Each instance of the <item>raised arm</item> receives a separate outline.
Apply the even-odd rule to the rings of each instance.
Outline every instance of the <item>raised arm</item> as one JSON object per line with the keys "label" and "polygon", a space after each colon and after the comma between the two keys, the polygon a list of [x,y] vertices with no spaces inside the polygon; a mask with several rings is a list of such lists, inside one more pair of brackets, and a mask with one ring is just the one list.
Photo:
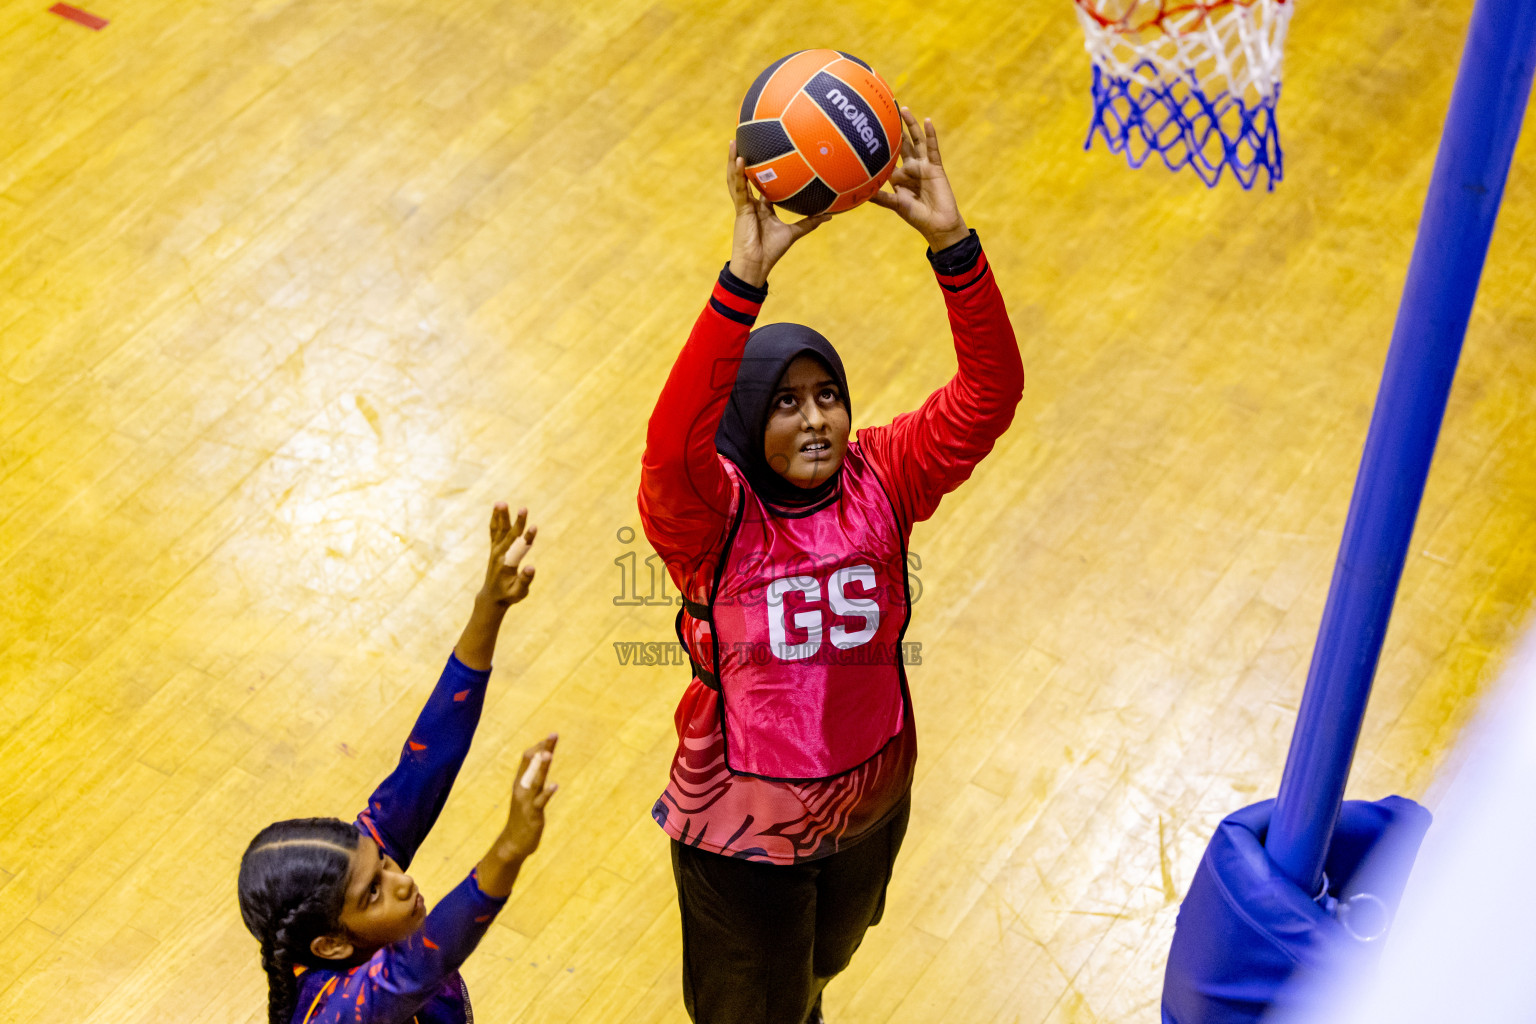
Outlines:
{"label": "raised arm", "polygon": [[650,417],[641,468],[638,506],[647,538],[670,567],[692,570],[716,546],[726,527],[731,498],[731,484],[715,450],[714,437],[733,385],[742,352],[767,290],[746,285],[727,268],[722,271],[709,300],[677,358]]}
{"label": "raised arm", "polygon": [[[333,990],[323,994],[327,1012],[323,1020],[337,1024],[354,1019],[406,1023],[425,1002],[441,992],[445,982],[474,949],[506,901],[521,864],[538,847],[544,824],[544,808],[556,789],[546,781],[556,740],[552,734],[524,752],[514,783],[507,824],[473,872],[433,907],[419,928],[407,938],[381,948],[361,966],[345,974],[334,975],[326,983]],[[323,993],[309,994],[310,1001]]]}
{"label": "raised arm", "polygon": [[716,547],[727,525],[732,487],[714,449],[715,432],[724,413],[747,338],[766,297],[768,273],[793,243],[829,219],[828,214],[787,224],[779,220],[772,206],[751,190],[733,140],[729,146],[726,178],[735,213],[731,262],[722,271],[709,300],[672,369],[649,421],[638,501],[646,536],[670,566],[691,570]]}
{"label": "raised arm", "polygon": [[499,629],[508,608],[526,596],[535,570],[525,557],[538,529],[527,525],[527,509],[520,509],[514,523],[505,504],[497,504],[491,516],[491,552],[484,585],[476,596],[472,615],[439,680],[409,733],[396,767],[375,790],[356,822],[404,869],[440,814],[469,748],[480,717]]}
{"label": "raised arm", "polygon": [[1016,339],[1001,296],[976,234],[965,227],[943,167],[933,122],[920,124],[908,108],[902,108],[904,131],[901,165],[891,177],[893,192],[876,194],[874,202],[898,214],[921,233],[929,244],[929,258],[945,298],[957,356],[957,374],[930,396],[919,409],[896,418],[891,424],[860,430],[859,442],[881,473],[906,525],[931,517],[942,496],[960,485],[1010,425],[1023,388],[1024,375]]}
{"label": "raised arm", "polygon": [[958,365],[955,375],[916,410],[899,416],[889,424],[860,430],[859,441],[889,487],[899,515],[907,525],[927,519],[935,511],[941,498],[964,482],[1011,423],[1025,382],[1017,342],[996,284],[978,240],[971,234],[963,243],[930,256],[947,305]]}

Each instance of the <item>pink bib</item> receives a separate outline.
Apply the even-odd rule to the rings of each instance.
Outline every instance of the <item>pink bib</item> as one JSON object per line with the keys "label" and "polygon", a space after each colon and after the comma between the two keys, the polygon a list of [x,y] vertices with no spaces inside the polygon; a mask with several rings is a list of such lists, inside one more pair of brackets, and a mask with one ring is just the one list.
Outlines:
{"label": "pink bib", "polygon": [[746,485],[734,465],[724,462],[738,488],[739,505],[708,607],[688,602],[678,625],[697,661],[714,670],[697,672],[702,681],[720,689],[727,764],[732,772],[786,781],[825,779],[848,772],[870,759],[901,731],[906,711],[906,685],[899,647],[909,616],[905,540],[882,484],[855,444],[850,446],[841,470],[840,494],[830,505],[799,517],[769,510]]}

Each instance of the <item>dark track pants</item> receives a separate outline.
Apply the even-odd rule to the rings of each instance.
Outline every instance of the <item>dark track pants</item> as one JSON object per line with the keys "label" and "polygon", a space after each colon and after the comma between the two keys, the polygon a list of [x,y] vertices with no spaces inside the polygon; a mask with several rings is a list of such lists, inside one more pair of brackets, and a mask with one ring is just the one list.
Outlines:
{"label": "dark track pants", "polygon": [[905,834],[910,810],[910,795],[886,824],[837,854],[797,865],[783,866],[734,859],[671,842],[672,860],[682,918],[684,1003],[695,1024],[805,1024],[828,981],[846,967],[868,928],[880,921],[894,861]]}

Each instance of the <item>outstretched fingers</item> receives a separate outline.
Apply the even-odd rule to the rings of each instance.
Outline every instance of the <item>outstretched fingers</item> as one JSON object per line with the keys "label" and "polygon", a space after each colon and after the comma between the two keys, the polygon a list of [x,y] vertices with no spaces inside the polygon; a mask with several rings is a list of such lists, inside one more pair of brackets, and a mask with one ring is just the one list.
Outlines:
{"label": "outstretched fingers", "polygon": [[534,768],[534,759],[540,752],[540,747],[536,746],[527,750],[522,753],[516,775],[516,786],[525,789],[531,788]]}
{"label": "outstretched fingers", "polygon": [[517,519],[513,521],[505,503],[498,503],[493,513],[491,527],[491,536],[493,548],[499,554],[504,553],[510,544],[525,531],[527,516],[527,508],[518,508]]}
{"label": "outstretched fingers", "polygon": [[505,549],[502,561],[504,567],[516,569],[532,546],[537,535],[538,529],[537,525],[525,527],[526,513],[519,515],[517,525],[519,529],[515,532],[509,532],[509,541]]}
{"label": "outstretched fingers", "polygon": [[493,579],[499,571],[510,547],[521,534],[526,518],[526,508],[519,508],[517,522],[512,521],[506,503],[498,502],[493,509],[490,522],[491,552],[490,550],[488,577]]}
{"label": "outstretched fingers", "polygon": [[518,783],[519,788],[535,793],[542,790],[547,776],[551,755],[542,749],[537,749],[533,752],[524,754],[524,761]]}
{"label": "outstretched fingers", "polygon": [[931,118],[924,118],[924,145],[929,160],[936,166],[942,166],[936,127],[934,125]]}
{"label": "outstretched fingers", "polygon": [[921,161],[926,159],[926,137],[916,117],[909,107],[904,106],[899,109],[902,121],[902,152],[903,162],[912,161]]}
{"label": "outstretched fingers", "polygon": [[558,787],[548,784],[548,773],[557,739],[557,734],[551,734],[542,741],[524,752],[519,766],[518,787],[533,794],[532,803],[534,807],[542,809]]}
{"label": "outstretched fingers", "polygon": [[510,528],[510,519],[506,502],[497,502],[494,506],[491,514],[489,527],[491,543],[493,547],[501,543]]}
{"label": "outstretched fingers", "polygon": [[504,565],[509,549],[524,535],[527,513],[526,508],[519,508],[516,521],[512,521],[504,503],[499,503],[493,515],[491,529],[492,544],[491,555],[492,567]]}

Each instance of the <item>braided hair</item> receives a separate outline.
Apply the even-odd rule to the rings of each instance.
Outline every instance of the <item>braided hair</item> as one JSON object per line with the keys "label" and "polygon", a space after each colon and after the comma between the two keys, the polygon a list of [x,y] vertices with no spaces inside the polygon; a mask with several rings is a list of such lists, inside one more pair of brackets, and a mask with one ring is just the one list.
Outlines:
{"label": "braided hair", "polygon": [[336,962],[320,958],[310,949],[313,938],[338,932],[348,876],[359,833],[354,826],[333,817],[286,820],[269,825],[256,835],[242,857],[238,884],[239,904],[245,925],[261,944],[261,959],[269,983],[269,1024],[291,1024],[300,991],[293,967],[336,967]]}

